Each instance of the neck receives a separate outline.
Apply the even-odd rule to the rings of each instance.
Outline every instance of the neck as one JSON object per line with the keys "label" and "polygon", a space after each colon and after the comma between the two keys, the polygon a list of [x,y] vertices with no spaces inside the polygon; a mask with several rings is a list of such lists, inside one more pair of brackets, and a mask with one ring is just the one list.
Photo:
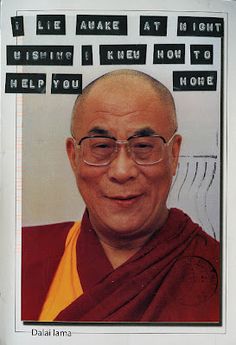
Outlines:
{"label": "neck", "polygon": [[102,236],[98,234],[97,235],[106,255],[114,269],[118,267],[124,263],[131,257],[140,250],[153,234],[156,231],[153,231],[140,238],[134,239],[136,240],[128,241],[121,240],[118,242],[117,240],[113,242],[113,241],[108,240]]}
{"label": "neck", "polygon": [[90,219],[91,224],[96,233],[105,253],[114,269],[123,264],[143,247],[156,231],[161,228],[166,221],[169,213],[167,207],[161,217],[155,222],[155,226],[151,228],[142,230],[131,234],[124,234],[114,231],[107,229],[106,228],[104,232],[104,227],[98,227],[92,217]]}
{"label": "neck", "polygon": [[122,248],[118,248],[111,246],[111,245],[100,240],[100,242],[103,248],[105,253],[111,264],[114,269],[115,269],[120,266],[124,263],[137,252],[140,248],[134,248],[130,249]]}

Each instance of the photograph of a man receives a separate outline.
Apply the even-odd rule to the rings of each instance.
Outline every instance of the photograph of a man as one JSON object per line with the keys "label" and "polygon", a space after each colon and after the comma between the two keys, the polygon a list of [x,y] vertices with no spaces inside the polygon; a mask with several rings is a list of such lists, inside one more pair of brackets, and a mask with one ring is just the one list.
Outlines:
{"label": "photograph of a man", "polygon": [[177,167],[182,138],[178,131],[175,104],[171,93],[162,83],[145,73],[127,69],[110,72],[90,83],[76,100],[73,110],[71,122],[71,137],[67,139],[66,149],[79,191],[87,207],[81,221],[30,227],[23,229],[22,276],[22,320],[82,322],[208,322],[218,323],[220,319],[220,308],[219,243],[205,232],[182,211],[175,208],[167,209],[167,199]]}

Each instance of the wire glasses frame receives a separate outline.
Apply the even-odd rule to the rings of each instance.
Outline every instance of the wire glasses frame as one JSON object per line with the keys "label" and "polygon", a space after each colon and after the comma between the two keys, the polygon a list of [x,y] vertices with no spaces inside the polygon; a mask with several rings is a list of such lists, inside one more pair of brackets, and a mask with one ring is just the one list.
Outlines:
{"label": "wire glasses frame", "polygon": [[119,146],[125,145],[129,154],[134,162],[139,165],[152,165],[158,163],[163,160],[164,148],[169,145],[175,136],[177,129],[176,129],[173,134],[168,141],[164,137],[160,135],[156,134],[145,136],[132,136],[125,140],[118,140],[114,137],[104,136],[99,135],[93,136],[86,136],[82,138],[78,141],[72,136],[74,143],[75,148],[80,149],[82,154],[82,158],[85,163],[92,166],[107,166],[116,158],[119,151]]}

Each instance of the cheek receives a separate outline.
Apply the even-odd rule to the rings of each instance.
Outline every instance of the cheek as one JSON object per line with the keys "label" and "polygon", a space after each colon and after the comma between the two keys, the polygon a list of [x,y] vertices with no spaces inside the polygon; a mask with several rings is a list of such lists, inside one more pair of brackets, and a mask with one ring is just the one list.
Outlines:
{"label": "cheek", "polygon": [[149,174],[146,173],[146,179],[148,187],[154,199],[163,199],[163,201],[165,201],[168,195],[169,191],[172,181],[172,172],[170,166],[167,164],[162,163],[164,164],[159,163],[160,165],[154,168],[153,169],[153,170],[149,172]]}
{"label": "cheek", "polygon": [[98,168],[82,164],[81,164],[75,173],[77,185],[80,192],[82,196],[85,200],[94,198],[94,194],[97,194],[99,188],[100,182],[104,174],[103,169],[105,168]]}

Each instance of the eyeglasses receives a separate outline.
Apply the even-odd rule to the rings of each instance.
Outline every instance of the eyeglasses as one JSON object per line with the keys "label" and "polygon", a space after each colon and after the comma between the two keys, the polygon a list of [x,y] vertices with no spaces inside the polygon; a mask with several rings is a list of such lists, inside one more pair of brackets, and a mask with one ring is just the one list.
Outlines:
{"label": "eyeglasses", "polygon": [[152,165],[158,163],[163,160],[165,147],[169,145],[176,133],[176,129],[174,133],[168,141],[163,137],[157,134],[146,136],[132,136],[125,140],[118,140],[114,137],[100,136],[93,136],[83,137],[79,142],[73,137],[75,146],[81,150],[82,157],[83,161],[89,165],[96,166],[105,166],[110,164],[117,156],[121,145],[126,145],[127,150],[134,162],[140,165]]}

